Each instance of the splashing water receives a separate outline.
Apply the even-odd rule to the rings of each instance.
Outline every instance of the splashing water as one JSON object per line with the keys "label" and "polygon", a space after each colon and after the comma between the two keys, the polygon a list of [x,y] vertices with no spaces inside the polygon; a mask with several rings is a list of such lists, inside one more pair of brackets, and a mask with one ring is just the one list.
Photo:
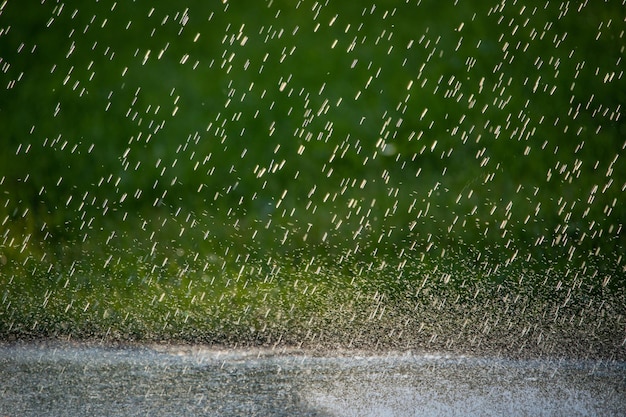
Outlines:
{"label": "splashing water", "polygon": [[623,67],[625,19],[623,1],[523,5],[514,1],[470,5],[459,1],[352,4],[269,1],[243,7],[234,3],[177,2],[65,4],[45,1],[25,11],[13,2],[0,3],[0,122],[4,129],[0,159],[0,336],[5,339],[43,337],[113,340],[173,340],[243,345],[390,348],[623,359],[626,352],[624,242],[624,120],[621,113],[626,89]]}

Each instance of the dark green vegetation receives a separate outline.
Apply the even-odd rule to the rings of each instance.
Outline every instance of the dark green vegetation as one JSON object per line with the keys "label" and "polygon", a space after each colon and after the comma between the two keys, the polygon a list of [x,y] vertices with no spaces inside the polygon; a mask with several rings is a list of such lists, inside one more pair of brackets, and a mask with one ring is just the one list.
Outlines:
{"label": "dark green vegetation", "polygon": [[1,91],[0,196],[0,335],[6,338],[32,335],[138,339],[175,339],[236,343],[315,343],[370,346],[477,346],[491,343],[508,350],[538,345],[547,353],[571,348],[562,339],[587,340],[575,352],[624,354],[624,194],[626,173],[624,158],[626,79],[623,73],[625,17],[621,1],[593,2],[582,6],[554,1],[528,6],[496,2],[423,1],[400,5],[395,2],[234,2],[46,2],[26,10],[13,0],[2,4],[0,16]]}

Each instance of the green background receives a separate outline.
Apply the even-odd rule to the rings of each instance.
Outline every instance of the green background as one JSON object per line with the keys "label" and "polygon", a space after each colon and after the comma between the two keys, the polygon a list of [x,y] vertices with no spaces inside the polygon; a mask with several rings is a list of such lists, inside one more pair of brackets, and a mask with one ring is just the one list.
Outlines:
{"label": "green background", "polygon": [[[619,1],[579,4],[442,1],[357,3],[353,2],[45,2],[27,8],[8,0],[0,13],[0,127],[0,241],[2,305],[0,328],[5,337],[117,335],[118,339],[180,339],[262,343],[324,340],[341,344],[425,345],[437,334],[447,348],[464,338],[445,329],[467,321],[483,329],[485,315],[508,317],[501,309],[521,311],[500,332],[522,346],[525,339],[505,329],[523,327],[538,318],[564,327],[591,315],[606,325],[600,338],[623,353],[624,276],[624,142],[626,123],[621,114],[626,94],[623,70],[625,13]],[[379,317],[383,338],[368,322]],[[570,336],[594,326],[579,323]],[[411,329],[414,334],[405,340],[397,333]],[[440,315],[442,301],[449,316]],[[486,331],[485,340],[499,339]]]}

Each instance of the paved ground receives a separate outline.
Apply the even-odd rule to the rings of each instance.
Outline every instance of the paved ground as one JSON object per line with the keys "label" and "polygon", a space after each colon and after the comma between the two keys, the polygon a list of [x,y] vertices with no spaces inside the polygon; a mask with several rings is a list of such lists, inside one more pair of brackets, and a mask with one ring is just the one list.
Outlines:
{"label": "paved ground", "polygon": [[153,346],[119,348],[52,343],[48,344],[0,344],[0,415],[19,416],[132,416],[136,415],[167,416],[201,415],[208,416],[463,416],[589,415],[626,416],[626,363],[534,360],[510,360],[491,358],[451,357],[406,353],[331,352],[321,355],[305,351],[231,350],[201,347]]}

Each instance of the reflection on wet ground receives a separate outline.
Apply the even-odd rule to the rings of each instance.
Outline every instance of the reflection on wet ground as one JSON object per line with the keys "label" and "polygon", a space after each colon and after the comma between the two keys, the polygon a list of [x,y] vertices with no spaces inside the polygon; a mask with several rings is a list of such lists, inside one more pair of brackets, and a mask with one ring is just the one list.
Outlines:
{"label": "reflection on wet ground", "polygon": [[329,352],[322,354],[298,350],[232,350],[200,347],[154,346],[119,348],[63,344],[12,344],[0,346],[0,415],[21,416],[141,415],[160,416],[186,415],[225,416],[348,416],[561,415],[566,416],[583,415],[626,416],[626,363],[553,360],[511,360],[496,358],[451,357],[410,353]]}

